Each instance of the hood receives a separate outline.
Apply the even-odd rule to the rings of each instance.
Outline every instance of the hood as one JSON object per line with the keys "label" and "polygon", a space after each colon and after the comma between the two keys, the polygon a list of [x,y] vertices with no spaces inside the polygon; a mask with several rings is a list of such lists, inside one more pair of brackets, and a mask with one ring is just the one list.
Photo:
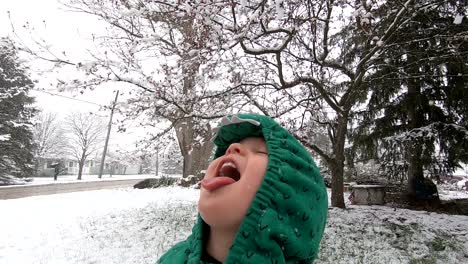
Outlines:
{"label": "hood", "polygon": [[[252,114],[242,114],[234,116],[229,116],[223,119],[219,128],[215,129],[214,143],[216,147],[214,159],[223,155],[230,145],[248,137],[255,137],[262,136],[265,140],[268,150],[268,163],[264,179],[251,204],[234,240],[233,244],[224,263],[230,264],[237,263],[310,263],[316,258],[326,223],[328,208],[328,199],[324,182],[314,161],[305,148],[285,129],[269,117]],[[192,231],[192,234],[187,241],[189,250],[186,250],[188,263],[199,263],[206,232],[207,225],[198,215],[198,220]]]}

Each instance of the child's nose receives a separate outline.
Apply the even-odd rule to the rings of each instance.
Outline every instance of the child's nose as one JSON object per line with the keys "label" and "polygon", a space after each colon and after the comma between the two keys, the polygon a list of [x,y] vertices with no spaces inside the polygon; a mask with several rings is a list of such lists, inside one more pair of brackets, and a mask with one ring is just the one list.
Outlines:
{"label": "child's nose", "polygon": [[234,143],[230,145],[226,151],[225,155],[226,154],[241,154],[243,152],[243,148],[241,144],[239,143]]}

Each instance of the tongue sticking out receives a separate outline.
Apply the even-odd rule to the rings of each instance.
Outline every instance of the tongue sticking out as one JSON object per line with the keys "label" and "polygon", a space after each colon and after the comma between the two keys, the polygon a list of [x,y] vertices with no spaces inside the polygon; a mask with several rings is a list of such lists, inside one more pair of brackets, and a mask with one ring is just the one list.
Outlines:
{"label": "tongue sticking out", "polygon": [[202,187],[210,191],[212,191],[221,187],[224,186],[234,183],[240,179],[240,174],[236,166],[233,162],[225,162],[221,167],[218,173],[219,175],[216,177],[209,179],[204,179],[201,183]]}
{"label": "tongue sticking out", "polygon": [[225,176],[221,177],[217,177],[209,179],[203,179],[201,182],[201,186],[207,190],[210,191],[212,191],[226,185],[228,185],[236,182],[235,180],[229,177],[223,177]]}

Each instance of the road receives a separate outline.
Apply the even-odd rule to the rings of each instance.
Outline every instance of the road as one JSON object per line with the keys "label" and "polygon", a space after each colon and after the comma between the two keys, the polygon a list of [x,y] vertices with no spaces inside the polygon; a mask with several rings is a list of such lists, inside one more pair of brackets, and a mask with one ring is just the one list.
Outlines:
{"label": "road", "polygon": [[60,183],[37,185],[27,185],[5,186],[0,187],[0,200],[20,198],[24,197],[40,195],[47,195],[52,194],[73,192],[106,189],[118,188],[131,187],[135,184],[144,179],[129,179],[125,180],[112,180],[100,181],[80,182],[64,183]]}

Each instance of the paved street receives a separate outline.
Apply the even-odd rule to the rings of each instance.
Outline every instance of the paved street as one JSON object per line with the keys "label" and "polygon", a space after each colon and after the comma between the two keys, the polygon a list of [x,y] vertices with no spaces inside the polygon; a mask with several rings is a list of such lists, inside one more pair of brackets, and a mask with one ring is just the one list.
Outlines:
{"label": "paved street", "polygon": [[5,199],[12,199],[40,195],[44,195],[62,193],[84,191],[118,188],[131,187],[143,179],[130,179],[128,180],[110,180],[102,181],[82,182],[64,183],[54,184],[34,185],[4,186],[0,187],[0,200]]}

